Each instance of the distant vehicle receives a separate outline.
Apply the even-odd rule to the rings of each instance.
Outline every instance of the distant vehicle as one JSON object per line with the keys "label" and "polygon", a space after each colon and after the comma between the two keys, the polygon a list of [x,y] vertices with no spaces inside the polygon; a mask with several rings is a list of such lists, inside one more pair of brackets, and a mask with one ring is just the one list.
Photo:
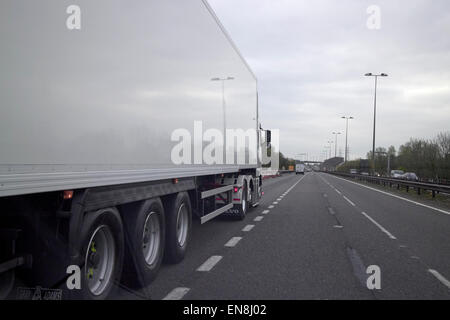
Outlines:
{"label": "distant vehicle", "polygon": [[367,172],[361,172],[361,175],[368,176],[369,176],[369,173]]}
{"label": "distant vehicle", "polygon": [[297,164],[295,170],[296,174],[304,174],[305,172],[305,165],[303,164]]}
{"label": "distant vehicle", "polygon": [[392,178],[401,178],[401,177],[404,173],[404,171],[400,170],[391,170],[391,174],[390,174]]}
{"label": "distant vehicle", "polygon": [[400,176],[401,179],[411,181],[418,181],[419,179],[417,175],[415,173],[411,172],[408,172]]}
{"label": "distant vehicle", "polygon": [[350,174],[358,174],[358,170],[356,169],[350,169]]}

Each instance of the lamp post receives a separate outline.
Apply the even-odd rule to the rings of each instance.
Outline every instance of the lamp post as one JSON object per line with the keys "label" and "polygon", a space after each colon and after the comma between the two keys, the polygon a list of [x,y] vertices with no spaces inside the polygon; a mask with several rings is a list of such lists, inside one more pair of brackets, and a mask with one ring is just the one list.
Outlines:
{"label": "lamp post", "polygon": [[211,81],[221,81],[222,85],[222,98],[223,118],[223,123],[224,147],[224,151],[226,155],[226,111],[225,92],[225,81],[235,80],[234,79],[234,77],[229,77],[223,78],[215,77],[217,78],[212,78]]}
{"label": "lamp post", "polygon": [[348,120],[351,120],[355,118],[351,116],[350,117],[346,116],[343,116],[342,119],[346,119],[346,132],[345,149],[345,157],[344,155],[345,160],[343,161],[347,162],[348,154]]}
{"label": "lamp post", "polygon": [[341,134],[340,132],[333,132],[332,134],[336,135],[335,136],[335,159],[337,156],[337,136]]}
{"label": "lamp post", "polygon": [[373,164],[373,170],[375,170],[375,139],[376,119],[376,113],[377,93],[377,83],[378,77],[387,77],[388,75],[384,73],[378,74],[367,73],[365,76],[370,77],[375,77],[375,85],[374,104],[374,112],[373,131],[373,150],[372,154]]}

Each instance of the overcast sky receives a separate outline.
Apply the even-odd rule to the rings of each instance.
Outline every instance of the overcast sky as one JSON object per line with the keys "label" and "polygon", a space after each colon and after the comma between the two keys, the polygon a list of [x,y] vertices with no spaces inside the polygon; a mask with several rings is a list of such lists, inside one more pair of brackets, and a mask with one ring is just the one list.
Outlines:
{"label": "overcast sky", "polygon": [[[345,120],[339,118],[345,115],[356,117],[349,124],[349,154],[351,159],[365,156],[372,146],[374,79],[362,76],[368,72],[377,73],[386,72],[390,77],[379,79],[378,96],[376,145],[386,147],[393,145],[397,148],[412,137],[431,139],[441,131],[450,130],[450,0],[371,1],[353,0],[209,0],[210,4],[258,78],[260,103],[260,117],[264,128],[279,128],[281,137],[281,151],[291,157],[307,152],[310,158],[321,157],[328,140],[334,140],[332,132],[337,130],[343,133],[338,139],[338,149],[344,154],[345,136]],[[381,9],[380,29],[368,29],[367,20],[374,16],[366,12],[370,5],[376,5]],[[372,27],[377,25],[371,18]]]}

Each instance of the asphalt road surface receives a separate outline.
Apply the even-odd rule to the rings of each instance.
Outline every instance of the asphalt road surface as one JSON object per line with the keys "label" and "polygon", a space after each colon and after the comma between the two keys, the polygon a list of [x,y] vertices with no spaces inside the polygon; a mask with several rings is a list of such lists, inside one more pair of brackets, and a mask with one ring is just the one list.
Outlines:
{"label": "asphalt road surface", "polygon": [[[244,221],[219,218],[202,225],[195,220],[189,250],[185,260],[176,265],[163,265],[157,279],[138,296],[153,299],[319,299],[450,299],[450,212],[440,211],[337,177],[321,173],[308,173],[304,176],[291,174],[264,181],[264,196],[259,206],[250,210]],[[380,289],[375,288],[369,289],[367,284],[368,276],[379,274]],[[137,298],[122,291],[117,298]]]}

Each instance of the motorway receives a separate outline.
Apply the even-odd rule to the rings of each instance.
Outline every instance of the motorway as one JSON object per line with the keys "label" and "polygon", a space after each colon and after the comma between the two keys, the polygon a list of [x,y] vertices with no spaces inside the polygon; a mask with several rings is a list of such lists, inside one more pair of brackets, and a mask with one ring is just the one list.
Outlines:
{"label": "motorway", "polygon": [[[163,265],[157,279],[138,296],[153,299],[256,299],[450,299],[450,212],[440,211],[392,196],[335,176],[314,172],[299,176],[290,174],[264,181],[264,196],[259,206],[251,210],[244,221],[237,221],[220,217],[203,225],[195,220],[189,251],[184,261],[176,265]],[[367,286],[367,266],[379,266],[381,288],[369,290]],[[117,298],[137,298],[121,292]]]}

